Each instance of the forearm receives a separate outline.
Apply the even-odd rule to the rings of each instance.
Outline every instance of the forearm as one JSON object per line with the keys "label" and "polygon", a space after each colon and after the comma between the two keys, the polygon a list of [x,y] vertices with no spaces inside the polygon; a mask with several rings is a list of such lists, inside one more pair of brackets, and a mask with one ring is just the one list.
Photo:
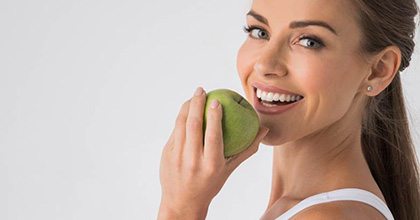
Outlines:
{"label": "forearm", "polygon": [[166,205],[161,203],[159,210],[158,216],[158,220],[204,220],[206,217],[208,209],[208,207],[201,208],[201,209],[189,207],[184,209],[178,209],[176,210]]}

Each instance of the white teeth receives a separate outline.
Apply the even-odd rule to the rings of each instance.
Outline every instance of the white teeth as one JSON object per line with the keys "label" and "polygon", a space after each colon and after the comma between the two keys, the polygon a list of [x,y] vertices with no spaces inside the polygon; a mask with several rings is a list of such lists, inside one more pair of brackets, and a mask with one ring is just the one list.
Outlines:
{"label": "white teeth", "polygon": [[279,96],[279,101],[284,102],[285,100],[285,96],[286,95],[282,94]]}
{"label": "white teeth", "polygon": [[285,101],[288,102],[290,101],[290,95],[286,95],[285,97]]}
{"label": "white teeth", "polygon": [[280,95],[277,93],[276,92],[274,96],[273,97],[274,102],[275,101],[279,101],[279,99]]}
{"label": "white teeth", "polygon": [[286,102],[297,101],[303,98],[302,96],[296,95],[292,95],[282,94],[270,92],[263,91],[259,89],[257,89],[257,97],[265,101],[270,101],[268,102],[277,101]]}
{"label": "white teeth", "polygon": [[295,101],[295,98],[296,96],[291,95],[290,101]]}
{"label": "white teeth", "polygon": [[262,91],[261,94],[261,98],[262,98],[266,99],[267,95],[267,92]]}
{"label": "white teeth", "polygon": [[273,93],[271,92],[270,91],[266,97],[266,100],[271,102],[272,100],[273,102]]}

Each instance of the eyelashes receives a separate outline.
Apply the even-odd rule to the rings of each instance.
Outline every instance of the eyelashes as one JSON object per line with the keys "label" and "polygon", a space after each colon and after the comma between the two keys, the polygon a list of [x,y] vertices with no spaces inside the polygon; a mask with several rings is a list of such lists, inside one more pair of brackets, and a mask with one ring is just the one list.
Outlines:
{"label": "eyelashes", "polygon": [[[255,25],[245,26],[247,25],[243,26],[243,31],[251,38],[257,40],[269,40],[269,35],[265,29],[261,27]],[[310,34],[304,34],[298,38],[299,42],[303,40],[307,40],[306,46],[303,46],[309,49],[314,49],[316,50],[325,47],[325,45],[322,40],[318,37],[314,35]]]}
{"label": "eyelashes", "polygon": [[[263,39],[268,38],[268,34],[267,33],[262,27],[252,25],[250,26],[244,26],[243,28],[244,32],[248,34],[251,38],[257,39]],[[261,31],[257,33],[259,34],[263,34],[264,35],[260,37],[262,38],[258,38],[261,36],[255,36],[251,35],[253,34],[255,30],[259,31]]]}
{"label": "eyelashes", "polygon": [[317,49],[321,49],[319,48],[325,47],[325,46],[322,40],[320,39],[316,36],[308,34],[309,35],[302,35],[299,39],[299,41],[304,40],[302,39],[310,40],[306,42],[314,42],[319,45],[315,47],[313,47],[311,48]]}
{"label": "eyelashes", "polygon": [[249,34],[251,31],[251,30],[255,28],[255,26],[245,26],[247,25],[243,26],[243,30],[244,32]]}

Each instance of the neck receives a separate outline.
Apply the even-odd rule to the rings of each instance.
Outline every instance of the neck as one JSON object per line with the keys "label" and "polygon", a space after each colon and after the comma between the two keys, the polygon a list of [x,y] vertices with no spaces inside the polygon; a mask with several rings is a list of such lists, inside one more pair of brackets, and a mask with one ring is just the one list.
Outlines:
{"label": "neck", "polygon": [[319,193],[345,187],[356,187],[362,184],[359,180],[373,180],[362,151],[361,144],[361,126],[354,123],[354,117],[344,117],[336,123],[329,126],[320,131],[299,140],[278,146],[274,146],[273,155],[273,167],[272,190],[269,203],[269,207],[280,198],[300,200]]}

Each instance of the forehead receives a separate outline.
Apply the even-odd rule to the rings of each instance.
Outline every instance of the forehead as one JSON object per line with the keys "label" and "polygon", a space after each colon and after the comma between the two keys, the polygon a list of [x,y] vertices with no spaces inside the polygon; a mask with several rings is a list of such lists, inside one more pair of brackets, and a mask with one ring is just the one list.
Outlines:
{"label": "forehead", "polygon": [[254,0],[252,4],[252,10],[266,17],[269,23],[270,27],[288,26],[290,22],[298,20],[319,20],[324,21],[334,28],[339,35],[345,35],[355,31],[355,29],[358,29],[356,22],[356,9],[350,0]]}

